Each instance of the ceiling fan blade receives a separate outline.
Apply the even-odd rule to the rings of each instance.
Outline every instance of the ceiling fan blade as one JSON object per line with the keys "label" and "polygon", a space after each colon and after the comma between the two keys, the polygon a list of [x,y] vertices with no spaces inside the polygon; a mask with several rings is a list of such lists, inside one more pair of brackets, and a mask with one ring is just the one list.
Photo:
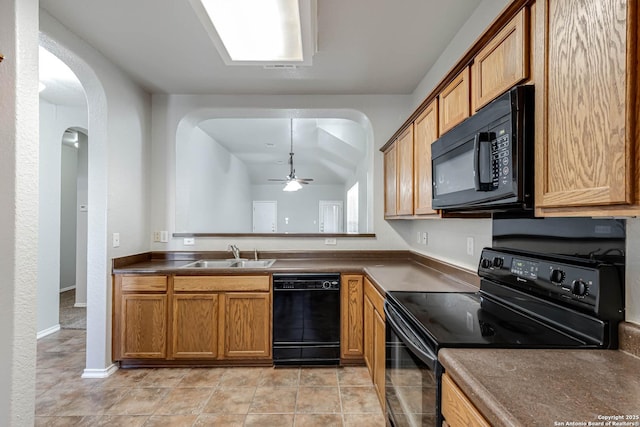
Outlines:
{"label": "ceiling fan blade", "polygon": [[308,181],[310,182],[315,180],[311,178],[310,178],[295,178],[299,181]]}
{"label": "ceiling fan blade", "polygon": [[288,179],[268,179],[268,181],[279,182],[287,182],[290,180]]}

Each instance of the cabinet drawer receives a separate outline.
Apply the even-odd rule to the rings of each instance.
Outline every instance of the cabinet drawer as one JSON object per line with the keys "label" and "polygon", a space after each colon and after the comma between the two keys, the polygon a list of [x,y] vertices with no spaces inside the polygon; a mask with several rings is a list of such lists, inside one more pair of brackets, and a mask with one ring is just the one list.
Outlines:
{"label": "cabinet drawer", "polygon": [[443,415],[450,427],[476,427],[489,427],[490,425],[484,418],[462,391],[446,373],[442,377],[442,399],[441,406]]}
{"label": "cabinet drawer", "polygon": [[121,288],[122,292],[167,292],[167,276],[150,276],[128,275],[121,275]]}
{"label": "cabinet drawer", "polygon": [[174,279],[174,292],[214,291],[218,292],[239,291],[270,291],[270,276],[176,276]]}
{"label": "cabinet drawer", "polygon": [[528,8],[524,8],[476,55],[472,69],[473,107],[476,111],[513,86],[527,78],[529,71],[528,62],[529,58],[528,41],[528,21],[529,17]]}

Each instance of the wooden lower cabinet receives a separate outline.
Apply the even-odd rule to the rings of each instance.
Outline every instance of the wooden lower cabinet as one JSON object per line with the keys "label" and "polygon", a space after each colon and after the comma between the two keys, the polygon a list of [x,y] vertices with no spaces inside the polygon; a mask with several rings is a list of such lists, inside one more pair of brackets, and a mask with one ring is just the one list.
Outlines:
{"label": "wooden lower cabinet", "polygon": [[341,317],[341,337],[340,342],[342,359],[355,359],[362,360],[363,356],[363,275],[341,275],[341,299],[340,303]]}
{"label": "wooden lower cabinet", "polygon": [[383,409],[385,405],[385,333],[384,298],[377,290],[368,278],[364,278],[364,348],[365,362],[369,370],[375,389]]}
{"label": "wooden lower cabinet", "polygon": [[448,426],[453,427],[489,427],[490,425],[464,393],[455,383],[446,372],[442,377],[442,393],[441,410]]}
{"label": "wooden lower cabinet", "polygon": [[237,292],[237,293],[224,293],[224,315],[223,326],[225,339],[224,346],[224,359],[239,358],[259,359],[271,357],[271,302],[269,293],[255,293]]}
{"label": "wooden lower cabinet", "polygon": [[114,275],[113,360],[125,360],[138,365],[152,359],[155,367],[164,360],[169,364],[178,361],[216,361],[240,359],[244,361],[261,361],[272,358],[271,315],[271,288],[269,276],[180,276]]}
{"label": "wooden lower cabinet", "polygon": [[199,359],[216,359],[218,355],[218,319],[219,307],[218,302],[219,296],[215,294],[175,294],[173,298],[172,343],[171,357],[176,358]]}

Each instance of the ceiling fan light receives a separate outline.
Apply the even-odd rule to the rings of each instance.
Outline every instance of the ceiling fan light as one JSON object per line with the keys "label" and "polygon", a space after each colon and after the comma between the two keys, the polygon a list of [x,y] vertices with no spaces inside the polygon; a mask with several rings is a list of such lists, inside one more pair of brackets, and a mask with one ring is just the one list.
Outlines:
{"label": "ceiling fan light", "polygon": [[299,182],[295,180],[292,180],[288,182],[287,183],[283,189],[283,191],[290,192],[301,190],[302,186]]}

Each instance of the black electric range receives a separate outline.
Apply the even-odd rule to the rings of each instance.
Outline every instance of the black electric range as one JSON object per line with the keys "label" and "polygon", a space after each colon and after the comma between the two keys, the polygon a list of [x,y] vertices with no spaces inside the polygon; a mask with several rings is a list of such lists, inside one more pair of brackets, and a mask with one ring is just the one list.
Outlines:
{"label": "black electric range", "polygon": [[447,347],[492,348],[523,348],[604,349],[617,347],[617,325],[624,316],[624,267],[614,262],[536,253],[510,249],[484,248],[478,268],[481,284],[479,293],[388,292],[385,304],[386,324],[386,383],[387,415],[391,424],[396,426],[429,425],[441,425],[440,402],[440,380],[442,369],[437,360],[438,349]]}

